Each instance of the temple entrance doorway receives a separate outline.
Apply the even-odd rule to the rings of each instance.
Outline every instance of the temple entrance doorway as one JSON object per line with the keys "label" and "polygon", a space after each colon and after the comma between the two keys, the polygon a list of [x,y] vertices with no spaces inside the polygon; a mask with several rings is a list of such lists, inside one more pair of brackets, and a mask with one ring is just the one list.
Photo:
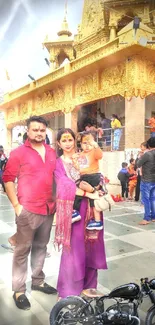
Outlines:
{"label": "temple entrance doorway", "polygon": [[[114,133],[111,127],[111,122],[112,114],[113,114],[117,115],[121,123],[122,127],[122,132],[119,145],[119,149],[116,150],[124,150],[125,140],[124,130],[125,122],[125,98],[119,95],[116,95],[106,98],[87,104],[82,105],[79,110],[78,112],[77,125],[77,130],[79,133],[85,131],[87,127],[87,125],[91,125],[95,127],[96,128],[102,128],[103,130],[103,134],[101,144],[102,149],[106,151],[110,151],[114,149],[113,143],[114,137]],[[107,123],[106,125],[105,121],[106,119]],[[109,140],[109,136],[110,138],[112,140]]]}

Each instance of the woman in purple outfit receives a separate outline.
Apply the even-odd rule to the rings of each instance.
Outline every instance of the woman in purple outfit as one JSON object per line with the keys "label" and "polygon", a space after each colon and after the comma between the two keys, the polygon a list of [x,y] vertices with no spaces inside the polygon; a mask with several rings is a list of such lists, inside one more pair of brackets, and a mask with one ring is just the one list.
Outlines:
{"label": "woman in purple outfit", "polygon": [[[98,198],[98,193],[93,193],[94,189],[88,183],[81,184],[80,188],[77,188],[75,182],[79,177],[78,171],[73,165],[72,157],[75,153],[75,135],[71,129],[61,129],[58,133],[57,140],[59,155],[60,156],[57,160],[55,176],[57,187],[57,196],[56,225],[55,242],[62,247],[62,252],[57,287],[59,298],[64,298],[70,295],[79,295],[83,292],[85,295],[92,296],[97,294],[97,270],[107,268],[104,244],[103,230],[97,231],[92,231],[86,230],[86,225],[91,212],[88,206],[88,197],[94,199]],[[83,196],[83,198],[80,209],[81,220],[73,223],[72,216],[75,195]],[[82,189],[83,187],[87,192]]]}

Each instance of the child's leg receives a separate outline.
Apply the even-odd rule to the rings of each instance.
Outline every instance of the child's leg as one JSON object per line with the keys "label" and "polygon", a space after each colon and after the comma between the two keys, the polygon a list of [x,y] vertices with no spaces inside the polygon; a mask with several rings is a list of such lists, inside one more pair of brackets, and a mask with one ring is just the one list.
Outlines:
{"label": "child's leg", "polygon": [[126,188],[126,184],[123,182],[121,182],[122,194],[123,199],[124,197],[124,196]]}
{"label": "child's leg", "polygon": [[127,199],[128,197],[128,190],[129,192],[128,187],[128,183],[126,183],[126,188],[125,193]]}
{"label": "child's leg", "polygon": [[136,186],[136,182],[137,184],[136,180],[131,180],[129,183],[129,190],[130,198],[133,199],[134,190]]}
{"label": "child's leg", "polygon": [[[93,209],[94,219],[90,220],[87,225],[86,229],[89,230],[99,230],[103,229],[103,221],[101,220],[101,216],[99,211],[96,210],[94,206],[92,207]],[[91,207],[91,202],[90,205]]]}
{"label": "child's leg", "polygon": [[95,209],[95,207],[93,207],[94,218],[96,222],[100,222],[100,218],[101,220],[100,216],[100,212]]}
{"label": "child's leg", "polygon": [[79,196],[75,196],[75,198],[73,208],[72,219],[72,223],[76,222],[82,219],[81,218],[81,217],[79,213],[81,203],[82,199],[83,198]]}

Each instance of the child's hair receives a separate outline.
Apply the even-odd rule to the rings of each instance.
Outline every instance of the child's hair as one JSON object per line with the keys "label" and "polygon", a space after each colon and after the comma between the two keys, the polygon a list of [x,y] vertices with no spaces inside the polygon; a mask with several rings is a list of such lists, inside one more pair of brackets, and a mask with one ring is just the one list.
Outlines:
{"label": "child's hair", "polygon": [[81,137],[80,142],[82,142],[82,140],[85,136],[90,135],[92,135],[95,141],[96,139],[96,137],[94,132],[90,131],[85,131],[81,133]]}
{"label": "child's hair", "polygon": [[148,146],[147,142],[142,142],[140,146],[143,146],[148,149]]}
{"label": "child's hair", "polygon": [[125,162],[122,163],[122,168],[128,167],[126,166],[129,165]]}
{"label": "child's hair", "polygon": [[136,159],[132,158],[130,160],[130,164]]}

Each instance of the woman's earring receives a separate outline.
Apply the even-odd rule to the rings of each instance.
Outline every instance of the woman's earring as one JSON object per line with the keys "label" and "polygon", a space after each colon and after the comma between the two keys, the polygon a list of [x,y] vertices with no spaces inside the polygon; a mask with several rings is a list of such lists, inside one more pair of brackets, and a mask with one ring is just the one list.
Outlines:
{"label": "woman's earring", "polygon": [[59,150],[61,150],[61,147],[59,145]]}

